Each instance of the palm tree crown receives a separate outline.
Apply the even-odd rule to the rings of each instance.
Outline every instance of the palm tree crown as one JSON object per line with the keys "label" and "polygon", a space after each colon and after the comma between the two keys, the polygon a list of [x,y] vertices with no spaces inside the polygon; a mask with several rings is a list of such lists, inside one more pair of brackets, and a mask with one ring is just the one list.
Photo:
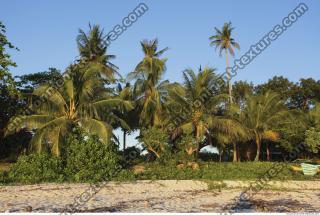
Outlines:
{"label": "palm tree crown", "polygon": [[[168,115],[175,116],[178,114],[181,120],[173,134],[172,138],[174,138],[182,133],[190,133],[195,137],[197,145],[192,146],[188,151],[189,153],[198,152],[203,145],[203,143],[207,144],[211,144],[211,138],[213,137],[217,138],[225,134],[229,134],[229,139],[241,136],[245,133],[239,123],[231,118],[224,117],[219,113],[221,106],[226,100],[226,95],[222,94],[213,96],[208,92],[218,84],[216,83],[217,77],[214,72],[216,70],[206,67],[202,72],[201,70],[196,74],[193,70],[189,69],[184,71],[184,85],[174,84],[169,86],[169,96],[167,104],[169,113]],[[170,121],[175,121],[175,119],[170,119]]]}
{"label": "palm tree crown", "polygon": [[228,54],[229,52],[231,56],[234,56],[234,48],[239,49],[240,49],[240,45],[236,42],[234,38],[232,38],[232,32],[234,29],[232,26],[231,22],[229,22],[224,24],[221,30],[217,28],[215,28],[216,34],[210,37],[209,36],[210,44],[211,46],[215,46],[215,50],[219,49],[219,53],[221,57],[223,51],[225,51],[226,57],[226,69],[228,76],[228,84],[229,98],[231,104],[232,102],[232,93],[231,76],[229,70],[229,63]]}
{"label": "palm tree crown", "polygon": [[91,26],[89,23],[89,32],[87,33],[80,29],[77,38],[77,42],[78,48],[80,55],[80,66],[94,66],[110,81],[114,81],[114,75],[116,74],[120,76],[118,72],[117,74],[118,67],[109,61],[115,58],[117,56],[107,54],[107,44],[105,41],[107,36],[103,32],[98,25]]}
{"label": "palm tree crown", "polygon": [[274,140],[278,135],[274,128],[278,125],[284,117],[288,117],[289,112],[277,93],[267,92],[263,95],[253,96],[248,97],[246,105],[240,115],[240,120],[246,128],[251,135],[251,138],[256,141],[257,151],[255,160],[258,161],[260,158],[261,142],[263,139],[267,139]]}
{"label": "palm tree crown", "polygon": [[231,37],[234,27],[232,27],[232,23],[230,22],[224,24],[221,30],[215,27],[216,34],[210,37],[210,45],[215,46],[216,49],[219,49],[219,54],[221,55],[223,51],[228,51],[233,57],[234,55],[234,48],[239,49],[240,49],[240,45],[236,42],[234,38]]}
{"label": "palm tree crown", "polygon": [[31,148],[41,153],[46,148],[50,148],[51,152],[56,155],[60,155],[61,146],[67,133],[76,125],[80,126],[92,134],[98,135],[103,143],[109,143],[112,136],[113,124],[117,122],[122,124],[122,126],[126,126],[125,122],[114,114],[112,110],[121,109],[132,109],[131,103],[120,98],[112,96],[103,86],[103,80],[95,73],[90,72],[90,70],[76,70],[80,67],[72,67],[70,71],[72,72],[71,78],[64,81],[63,87],[56,89],[47,84],[41,86],[33,92],[35,99],[42,96],[50,90],[50,94],[43,103],[34,110],[34,114],[26,116],[21,116],[22,121],[19,125],[13,124],[17,130],[26,128],[35,132],[31,141]]}
{"label": "palm tree crown", "polygon": [[138,102],[141,107],[140,122],[145,126],[152,126],[161,124],[162,102],[163,96],[165,92],[165,88],[167,81],[160,82],[163,74],[166,69],[165,63],[167,58],[160,58],[161,56],[168,48],[165,48],[159,51],[158,50],[158,41],[159,40],[155,39],[150,41],[142,41],[141,44],[142,50],[144,54],[144,57],[141,62],[139,62],[134,71],[129,74],[128,77],[129,80],[136,79],[134,87],[134,91],[137,96],[138,94]]}

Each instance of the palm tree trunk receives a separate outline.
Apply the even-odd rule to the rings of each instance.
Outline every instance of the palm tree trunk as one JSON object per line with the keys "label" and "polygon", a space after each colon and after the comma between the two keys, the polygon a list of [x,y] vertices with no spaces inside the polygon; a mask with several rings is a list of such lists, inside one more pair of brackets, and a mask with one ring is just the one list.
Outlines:
{"label": "palm tree trunk", "polygon": [[4,129],[0,129],[0,146],[2,144],[4,137]]}
{"label": "palm tree trunk", "polygon": [[237,147],[235,141],[233,144],[233,162],[237,162],[238,161],[237,156]]}
{"label": "palm tree trunk", "polygon": [[195,157],[196,159],[197,160],[199,156],[200,147],[200,143],[198,142],[197,144]]}
{"label": "palm tree trunk", "polygon": [[126,130],[123,130],[123,153],[125,151],[126,147]]}
{"label": "palm tree trunk", "polygon": [[222,162],[222,158],[224,150],[222,149],[220,150],[219,151],[219,162]]}
{"label": "palm tree trunk", "polygon": [[241,162],[241,154],[240,150],[237,150],[237,161],[240,162]]}
{"label": "palm tree trunk", "polygon": [[251,157],[250,154],[251,156],[250,145],[247,149],[246,154],[247,160],[250,161],[251,161]]}
{"label": "palm tree trunk", "polygon": [[266,148],[267,146],[267,161],[270,161],[270,151],[269,144],[268,142]]}
{"label": "palm tree trunk", "polygon": [[260,138],[258,134],[256,134],[256,142],[257,150],[256,154],[255,161],[259,161],[260,157],[261,143],[261,142]]}
{"label": "palm tree trunk", "polygon": [[228,87],[229,101],[231,105],[232,102],[232,88],[231,79],[231,75],[229,71],[229,65],[228,52],[226,48],[226,69],[228,80],[226,81],[228,81],[227,85],[228,83]]}
{"label": "palm tree trunk", "polygon": [[[229,103],[232,104],[232,88],[231,79],[231,75],[229,71],[229,65],[228,52],[226,48],[226,69],[228,80],[228,89],[229,99]],[[237,162],[237,150],[236,143],[233,143],[233,162]]]}

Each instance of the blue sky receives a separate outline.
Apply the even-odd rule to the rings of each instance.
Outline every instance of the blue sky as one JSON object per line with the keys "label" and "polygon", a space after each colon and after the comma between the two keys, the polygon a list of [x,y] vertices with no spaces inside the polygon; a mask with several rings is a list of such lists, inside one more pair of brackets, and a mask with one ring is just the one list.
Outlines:
{"label": "blue sky", "polygon": [[[0,19],[6,25],[8,39],[19,48],[20,52],[12,52],[12,57],[19,64],[17,68],[12,69],[13,75],[18,75],[43,71],[50,67],[54,67],[63,70],[78,56],[75,40],[80,28],[88,30],[88,23],[98,24],[108,32],[116,25],[121,23],[123,18],[129,14],[139,3],[143,2],[148,5],[149,10],[111,44],[109,52],[118,56],[113,62],[120,68],[120,73],[124,76],[133,69],[142,56],[139,40],[158,38],[160,47],[169,47],[169,51],[163,56],[168,57],[165,79],[172,81],[181,81],[183,69],[207,65],[217,68],[219,72],[223,72],[225,65],[225,59],[218,54],[209,44],[208,37],[214,33],[214,27],[221,27],[224,22],[231,21],[235,28],[234,37],[240,44],[241,50],[235,54],[238,58],[247,51],[251,45],[257,42],[296,7],[301,1],[290,0],[256,1],[252,0],[234,1],[199,1],[172,1],[167,0],[151,1],[147,0],[143,1],[128,0],[106,1],[95,0],[87,1],[81,0],[57,1],[31,0],[26,1],[14,0],[2,0]],[[320,1],[303,1],[310,9],[258,57],[236,76],[235,80],[246,80],[255,83],[261,83],[276,75],[283,75],[296,82],[301,78],[312,77],[318,80],[319,76],[320,61],[317,54],[320,49],[320,44],[318,40],[320,33]]]}

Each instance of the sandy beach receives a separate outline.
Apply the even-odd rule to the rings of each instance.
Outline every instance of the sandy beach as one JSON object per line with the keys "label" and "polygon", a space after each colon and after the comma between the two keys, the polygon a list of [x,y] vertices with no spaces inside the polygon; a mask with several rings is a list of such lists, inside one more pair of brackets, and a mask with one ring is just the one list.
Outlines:
{"label": "sandy beach", "polygon": [[[224,181],[224,187],[220,189],[208,189],[208,182],[185,180],[181,181],[171,180],[161,181],[111,182],[106,184],[95,194],[90,193],[90,184],[47,184],[4,186],[0,186],[0,212],[62,212],[72,208],[77,212],[220,212],[224,211],[249,212],[266,212],[270,211],[275,212],[311,212],[320,211],[320,185],[319,181],[301,181],[279,182],[270,182],[267,189],[262,190],[253,196],[253,198],[246,202],[236,201],[243,190],[248,187],[250,182],[232,181]],[[83,195],[85,192],[87,201],[75,206],[75,197]]]}

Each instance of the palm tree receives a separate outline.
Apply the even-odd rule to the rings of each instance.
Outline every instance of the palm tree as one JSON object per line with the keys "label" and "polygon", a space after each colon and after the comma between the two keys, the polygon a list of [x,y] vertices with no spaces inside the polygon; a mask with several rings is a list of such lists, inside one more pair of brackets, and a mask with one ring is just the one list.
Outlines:
{"label": "palm tree", "polygon": [[89,23],[89,32],[87,33],[80,29],[77,38],[77,42],[78,48],[80,55],[80,61],[79,66],[86,67],[90,67],[94,66],[96,69],[100,70],[101,74],[107,78],[107,80],[113,82],[115,74],[119,76],[121,75],[117,71],[119,68],[109,61],[115,59],[115,55],[111,55],[107,54],[107,42],[106,44],[107,35],[104,34],[103,29],[102,31],[98,25],[91,26]]}
{"label": "palm tree", "polygon": [[127,101],[131,101],[131,102],[135,108],[130,110],[123,110],[115,111],[115,114],[120,117],[120,118],[125,120],[126,123],[129,127],[129,129],[120,125],[118,125],[122,128],[123,134],[123,150],[127,149],[126,148],[126,135],[130,133],[131,131],[136,130],[139,126],[139,109],[138,109],[135,101],[136,97],[133,91],[133,89],[130,83],[126,83],[123,87],[120,82],[116,88],[116,95],[120,98]]}
{"label": "palm tree", "polygon": [[240,112],[240,116],[239,121],[241,121],[246,128],[251,134],[251,138],[255,141],[257,150],[256,154],[255,161],[259,161],[260,157],[261,146],[262,140],[269,140],[273,141],[277,140],[278,134],[276,130],[276,125],[281,122],[281,118],[282,119],[289,116],[289,112],[277,93],[270,92],[266,92],[264,95],[250,96],[247,100],[245,108]]}
{"label": "palm tree", "polygon": [[56,155],[60,155],[61,145],[65,139],[67,133],[72,132],[72,128],[77,125],[89,132],[93,134],[98,135],[103,143],[108,143],[113,136],[112,132],[113,128],[112,125],[119,122],[123,127],[127,126],[125,122],[114,114],[113,111],[119,109],[132,109],[132,104],[128,101],[123,100],[120,98],[111,96],[109,92],[104,87],[103,80],[97,76],[96,70],[79,70],[79,67],[71,66],[69,73],[71,70],[71,78],[64,81],[64,86],[58,89],[53,88],[48,85],[43,85],[34,91],[33,95],[38,98],[47,95],[45,100],[34,110],[34,114],[25,116],[17,116],[22,118],[21,124],[17,125],[13,123],[11,126],[15,126],[17,131],[23,128],[26,128],[35,132],[31,141],[31,146],[33,150],[40,152],[44,150],[46,146],[50,148],[52,153]]}
{"label": "palm tree", "polygon": [[158,126],[161,124],[162,106],[162,102],[163,96],[165,92],[165,87],[169,81],[161,81],[162,76],[166,69],[165,63],[167,58],[159,58],[163,53],[169,49],[165,48],[159,51],[158,50],[158,39],[153,39],[155,40],[147,41],[145,40],[141,42],[141,45],[144,56],[143,60],[139,62],[134,71],[128,75],[128,80],[136,79],[134,87],[134,92],[137,97],[137,103],[141,106],[140,123],[144,126]]}
{"label": "palm tree", "polygon": [[[170,115],[175,117],[177,114],[180,122],[171,137],[174,138],[182,133],[192,133],[196,140],[196,145],[187,150],[187,151],[191,153],[200,151],[202,141],[210,144],[212,136],[218,138],[227,133],[230,139],[235,139],[245,135],[245,132],[242,128],[241,124],[231,118],[224,117],[223,115],[219,114],[221,106],[225,101],[226,95],[221,95],[213,96],[209,94],[209,90],[214,88],[217,84],[215,80],[217,80],[217,77],[214,73],[215,70],[207,67],[202,71],[200,70],[197,75],[193,70],[188,69],[183,72],[184,80],[184,85],[174,84],[169,87],[169,97],[166,105]],[[174,117],[171,121],[179,122]]]}
{"label": "palm tree", "polygon": [[211,46],[215,46],[216,49],[219,49],[219,53],[221,57],[223,51],[225,51],[226,59],[226,70],[228,77],[227,85],[228,83],[229,102],[232,103],[232,92],[231,75],[229,71],[229,62],[228,53],[232,56],[234,56],[234,48],[238,49],[239,50],[240,49],[240,45],[236,42],[234,38],[231,37],[232,32],[234,29],[232,26],[231,22],[229,22],[224,24],[221,30],[215,27],[216,34],[212,36],[209,37],[210,43]]}

